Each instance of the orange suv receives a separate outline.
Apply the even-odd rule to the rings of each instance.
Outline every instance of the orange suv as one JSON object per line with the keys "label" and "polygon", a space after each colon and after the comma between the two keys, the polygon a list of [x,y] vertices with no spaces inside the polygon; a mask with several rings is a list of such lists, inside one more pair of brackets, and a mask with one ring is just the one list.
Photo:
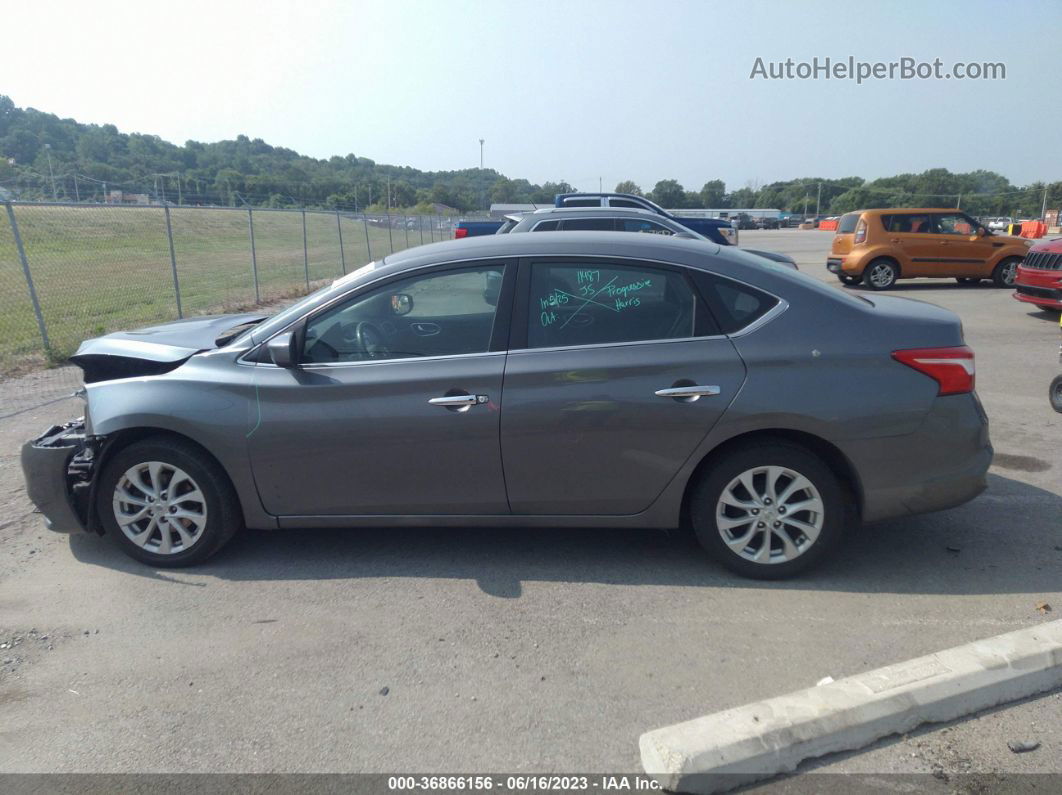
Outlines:
{"label": "orange suv", "polygon": [[998,287],[1013,287],[1017,268],[1033,241],[1018,237],[994,234],[976,220],[956,209],[891,208],[858,211],[846,214],[840,218],[826,266],[845,284],[863,283],[872,290],[889,289],[900,278],[928,277],[933,278],[954,277],[959,283],[974,283],[990,277]]}

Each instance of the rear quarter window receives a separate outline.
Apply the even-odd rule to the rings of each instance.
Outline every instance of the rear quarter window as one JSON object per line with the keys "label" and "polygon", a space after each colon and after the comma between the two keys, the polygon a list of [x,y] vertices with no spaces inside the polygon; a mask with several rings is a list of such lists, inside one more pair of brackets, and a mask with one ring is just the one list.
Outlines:
{"label": "rear quarter window", "polygon": [[722,333],[727,334],[734,333],[753,323],[780,302],[774,296],[752,287],[717,275],[701,271],[697,271],[692,274],[697,287],[715,318]]}
{"label": "rear quarter window", "polygon": [[850,234],[854,232],[857,224],[861,215],[860,213],[849,213],[841,217],[838,224],[837,233],[840,234]]}

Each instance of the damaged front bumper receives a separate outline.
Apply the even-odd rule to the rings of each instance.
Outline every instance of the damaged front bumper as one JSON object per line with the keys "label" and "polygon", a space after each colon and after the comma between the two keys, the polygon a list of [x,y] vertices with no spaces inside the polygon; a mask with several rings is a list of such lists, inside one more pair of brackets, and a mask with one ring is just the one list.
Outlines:
{"label": "damaged front bumper", "polygon": [[68,533],[97,529],[91,519],[93,513],[89,509],[93,496],[93,478],[100,440],[96,437],[86,437],[84,418],[79,418],[50,428],[37,438],[24,444],[21,451],[21,461],[29,498],[45,517],[47,527],[55,532]]}

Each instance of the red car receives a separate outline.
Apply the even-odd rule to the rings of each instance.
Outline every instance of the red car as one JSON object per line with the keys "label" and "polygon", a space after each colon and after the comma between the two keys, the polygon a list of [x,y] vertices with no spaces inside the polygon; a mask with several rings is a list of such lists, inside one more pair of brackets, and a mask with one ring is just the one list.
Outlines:
{"label": "red car", "polygon": [[1017,270],[1014,298],[1020,301],[1031,303],[1043,309],[1062,310],[1062,237],[1042,241],[1031,247]]}

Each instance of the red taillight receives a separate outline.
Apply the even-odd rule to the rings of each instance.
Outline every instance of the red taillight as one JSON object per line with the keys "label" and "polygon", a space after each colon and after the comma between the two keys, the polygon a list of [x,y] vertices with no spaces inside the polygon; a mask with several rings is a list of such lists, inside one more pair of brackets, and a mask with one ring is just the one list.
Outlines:
{"label": "red taillight", "polygon": [[459,239],[467,237],[469,230],[466,228],[461,227],[457,227],[454,232],[455,239]]}
{"label": "red taillight", "polygon": [[975,386],[975,365],[974,352],[966,345],[956,347],[912,349],[894,351],[891,356],[898,361],[936,380],[939,386],[939,395],[947,395],[968,393],[973,391]]}
{"label": "red taillight", "polygon": [[867,226],[866,222],[862,219],[860,219],[855,229],[854,236],[854,243],[857,244],[864,242],[866,240]]}

